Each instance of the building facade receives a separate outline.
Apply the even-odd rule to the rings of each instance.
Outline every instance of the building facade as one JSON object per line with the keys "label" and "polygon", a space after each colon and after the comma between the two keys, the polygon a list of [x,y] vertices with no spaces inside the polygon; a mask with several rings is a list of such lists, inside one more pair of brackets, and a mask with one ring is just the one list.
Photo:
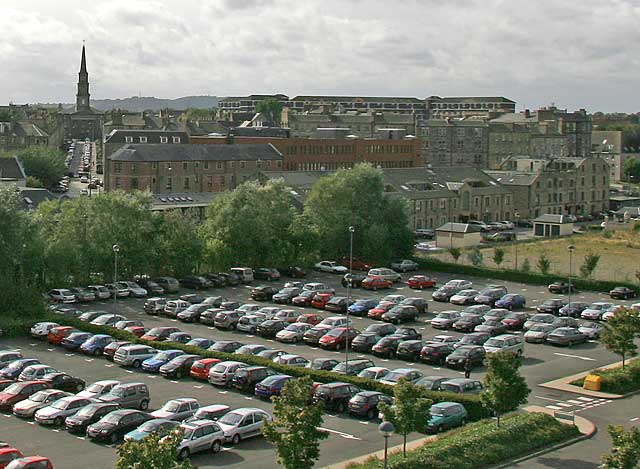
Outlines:
{"label": "building facade", "polygon": [[426,99],[426,105],[429,119],[463,118],[476,117],[484,118],[495,117],[501,114],[508,113],[515,113],[516,102],[504,97],[447,97],[431,96]]}
{"label": "building facade", "polygon": [[421,136],[423,141],[422,156],[424,164],[442,167],[471,166],[483,169],[487,167],[489,130],[487,123],[481,119],[456,120],[452,119],[429,119],[421,130]]}

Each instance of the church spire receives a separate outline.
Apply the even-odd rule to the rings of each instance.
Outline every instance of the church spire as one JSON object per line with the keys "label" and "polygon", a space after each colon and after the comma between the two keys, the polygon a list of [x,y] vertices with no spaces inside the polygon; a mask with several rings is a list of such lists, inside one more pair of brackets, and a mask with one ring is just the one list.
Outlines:
{"label": "church spire", "polygon": [[90,99],[88,75],[86,67],[86,63],[85,46],[83,41],[82,53],[81,58],[81,63],[77,87],[76,112],[90,112]]}
{"label": "church spire", "polygon": [[82,54],[81,59],[81,64],[80,71],[81,75],[82,73],[87,74],[86,66],[86,62],[85,47],[84,42],[83,40]]}

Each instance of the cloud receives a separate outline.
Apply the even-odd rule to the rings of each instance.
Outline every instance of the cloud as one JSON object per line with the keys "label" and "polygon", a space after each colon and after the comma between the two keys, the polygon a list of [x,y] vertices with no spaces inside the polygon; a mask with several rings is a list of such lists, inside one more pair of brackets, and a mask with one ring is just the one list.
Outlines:
{"label": "cloud", "polygon": [[86,38],[92,97],[123,97],[138,94],[172,97],[194,94],[236,95],[257,92],[282,92],[288,94],[341,94],[413,96],[448,95],[503,95],[516,100],[520,106],[533,107],[555,101],[559,106],[597,110],[638,111],[634,79],[640,72],[640,3],[636,0],[561,2],[546,0],[448,0],[398,0],[394,2],[379,0],[215,0],[204,2],[193,0],[110,0],[93,1],[63,0],[56,6],[34,7],[35,0],[5,0],[0,23],[3,33],[0,44],[0,101],[73,101],[81,40]]}

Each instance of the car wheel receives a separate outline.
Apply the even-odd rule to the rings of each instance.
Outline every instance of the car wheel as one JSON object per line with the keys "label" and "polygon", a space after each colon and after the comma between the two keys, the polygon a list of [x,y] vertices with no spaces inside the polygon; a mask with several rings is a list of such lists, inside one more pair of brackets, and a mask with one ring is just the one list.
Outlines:
{"label": "car wheel", "polygon": [[62,417],[57,417],[56,419],[55,417],[54,424],[56,426],[61,426],[64,422]]}
{"label": "car wheel", "polygon": [[445,429],[443,425],[441,423],[439,426],[438,424],[437,431],[438,433],[443,432]]}
{"label": "car wheel", "polygon": [[342,344],[338,343],[336,345],[336,351],[339,351],[341,347],[341,345]]}
{"label": "car wheel", "polygon": [[109,438],[110,443],[112,444],[116,444],[118,440],[118,437],[116,433],[112,433],[110,437]]}
{"label": "car wheel", "polygon": [[96,356],[98,356],[102,354],[102,349],[98,348],[94,350],[93,354]]}
{"label": "car wheel", "polygon": [[141,361],[139,360],[135,360],[132,365],[135,368],[140,368],[141,364]]}
{"label": "car wheel", "polygon": [[177,370],[176,373],[176,379],[181,379],[183,376],[183,374],[181,370]]}
{"label": "car wheel", "polygon": [[84,389],[84,385],[82,383],[78,383],[76,386],[76,392],[80,392]]}
{"label": "car wheel", "polygon": [[373,409],[369,409],[367,413],[367,419],[372,420],[374,419],[376,415]]}
{"label": "car wheel", "polygon": [[212,453],[216,453],[220,452],[222,446],[220,441],[219,440],[215,440],[212,444],[211,449]]}
{"label": "car wheel", "polygon": [[339,413],[343,413],[345,410],[345,404],[342,402],[340,402],[336,407],[337,412]]}
{"label": "car wheel", "polygon": [[143,400],[140,404],[140,410],[144,411],[148,409],[149,401],[147,400]]}
{"label": "car wheel", "polygon": [[239,434],[235,434],[232,438],[231,443],[234,445],[240,444],[241,438]]}
{"label": "car wheel", "polygon": [[188,458],[190,453],[188,448],[184,448],[179,452],[178,457],[179,459],[183,460]]}

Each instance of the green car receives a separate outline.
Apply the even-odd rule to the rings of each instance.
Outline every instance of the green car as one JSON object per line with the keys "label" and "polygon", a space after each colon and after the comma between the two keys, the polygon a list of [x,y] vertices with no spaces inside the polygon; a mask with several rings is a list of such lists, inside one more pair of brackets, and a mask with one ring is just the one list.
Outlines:
{"label": "green car", "polygon": [[444,431],[446,429],[464,425],[467,419],[467,412],[462,404],[453,402],[441,402],[431,406],[430,411],[431,416],[428,422],[427,427],[428,432],[433,433]]}

